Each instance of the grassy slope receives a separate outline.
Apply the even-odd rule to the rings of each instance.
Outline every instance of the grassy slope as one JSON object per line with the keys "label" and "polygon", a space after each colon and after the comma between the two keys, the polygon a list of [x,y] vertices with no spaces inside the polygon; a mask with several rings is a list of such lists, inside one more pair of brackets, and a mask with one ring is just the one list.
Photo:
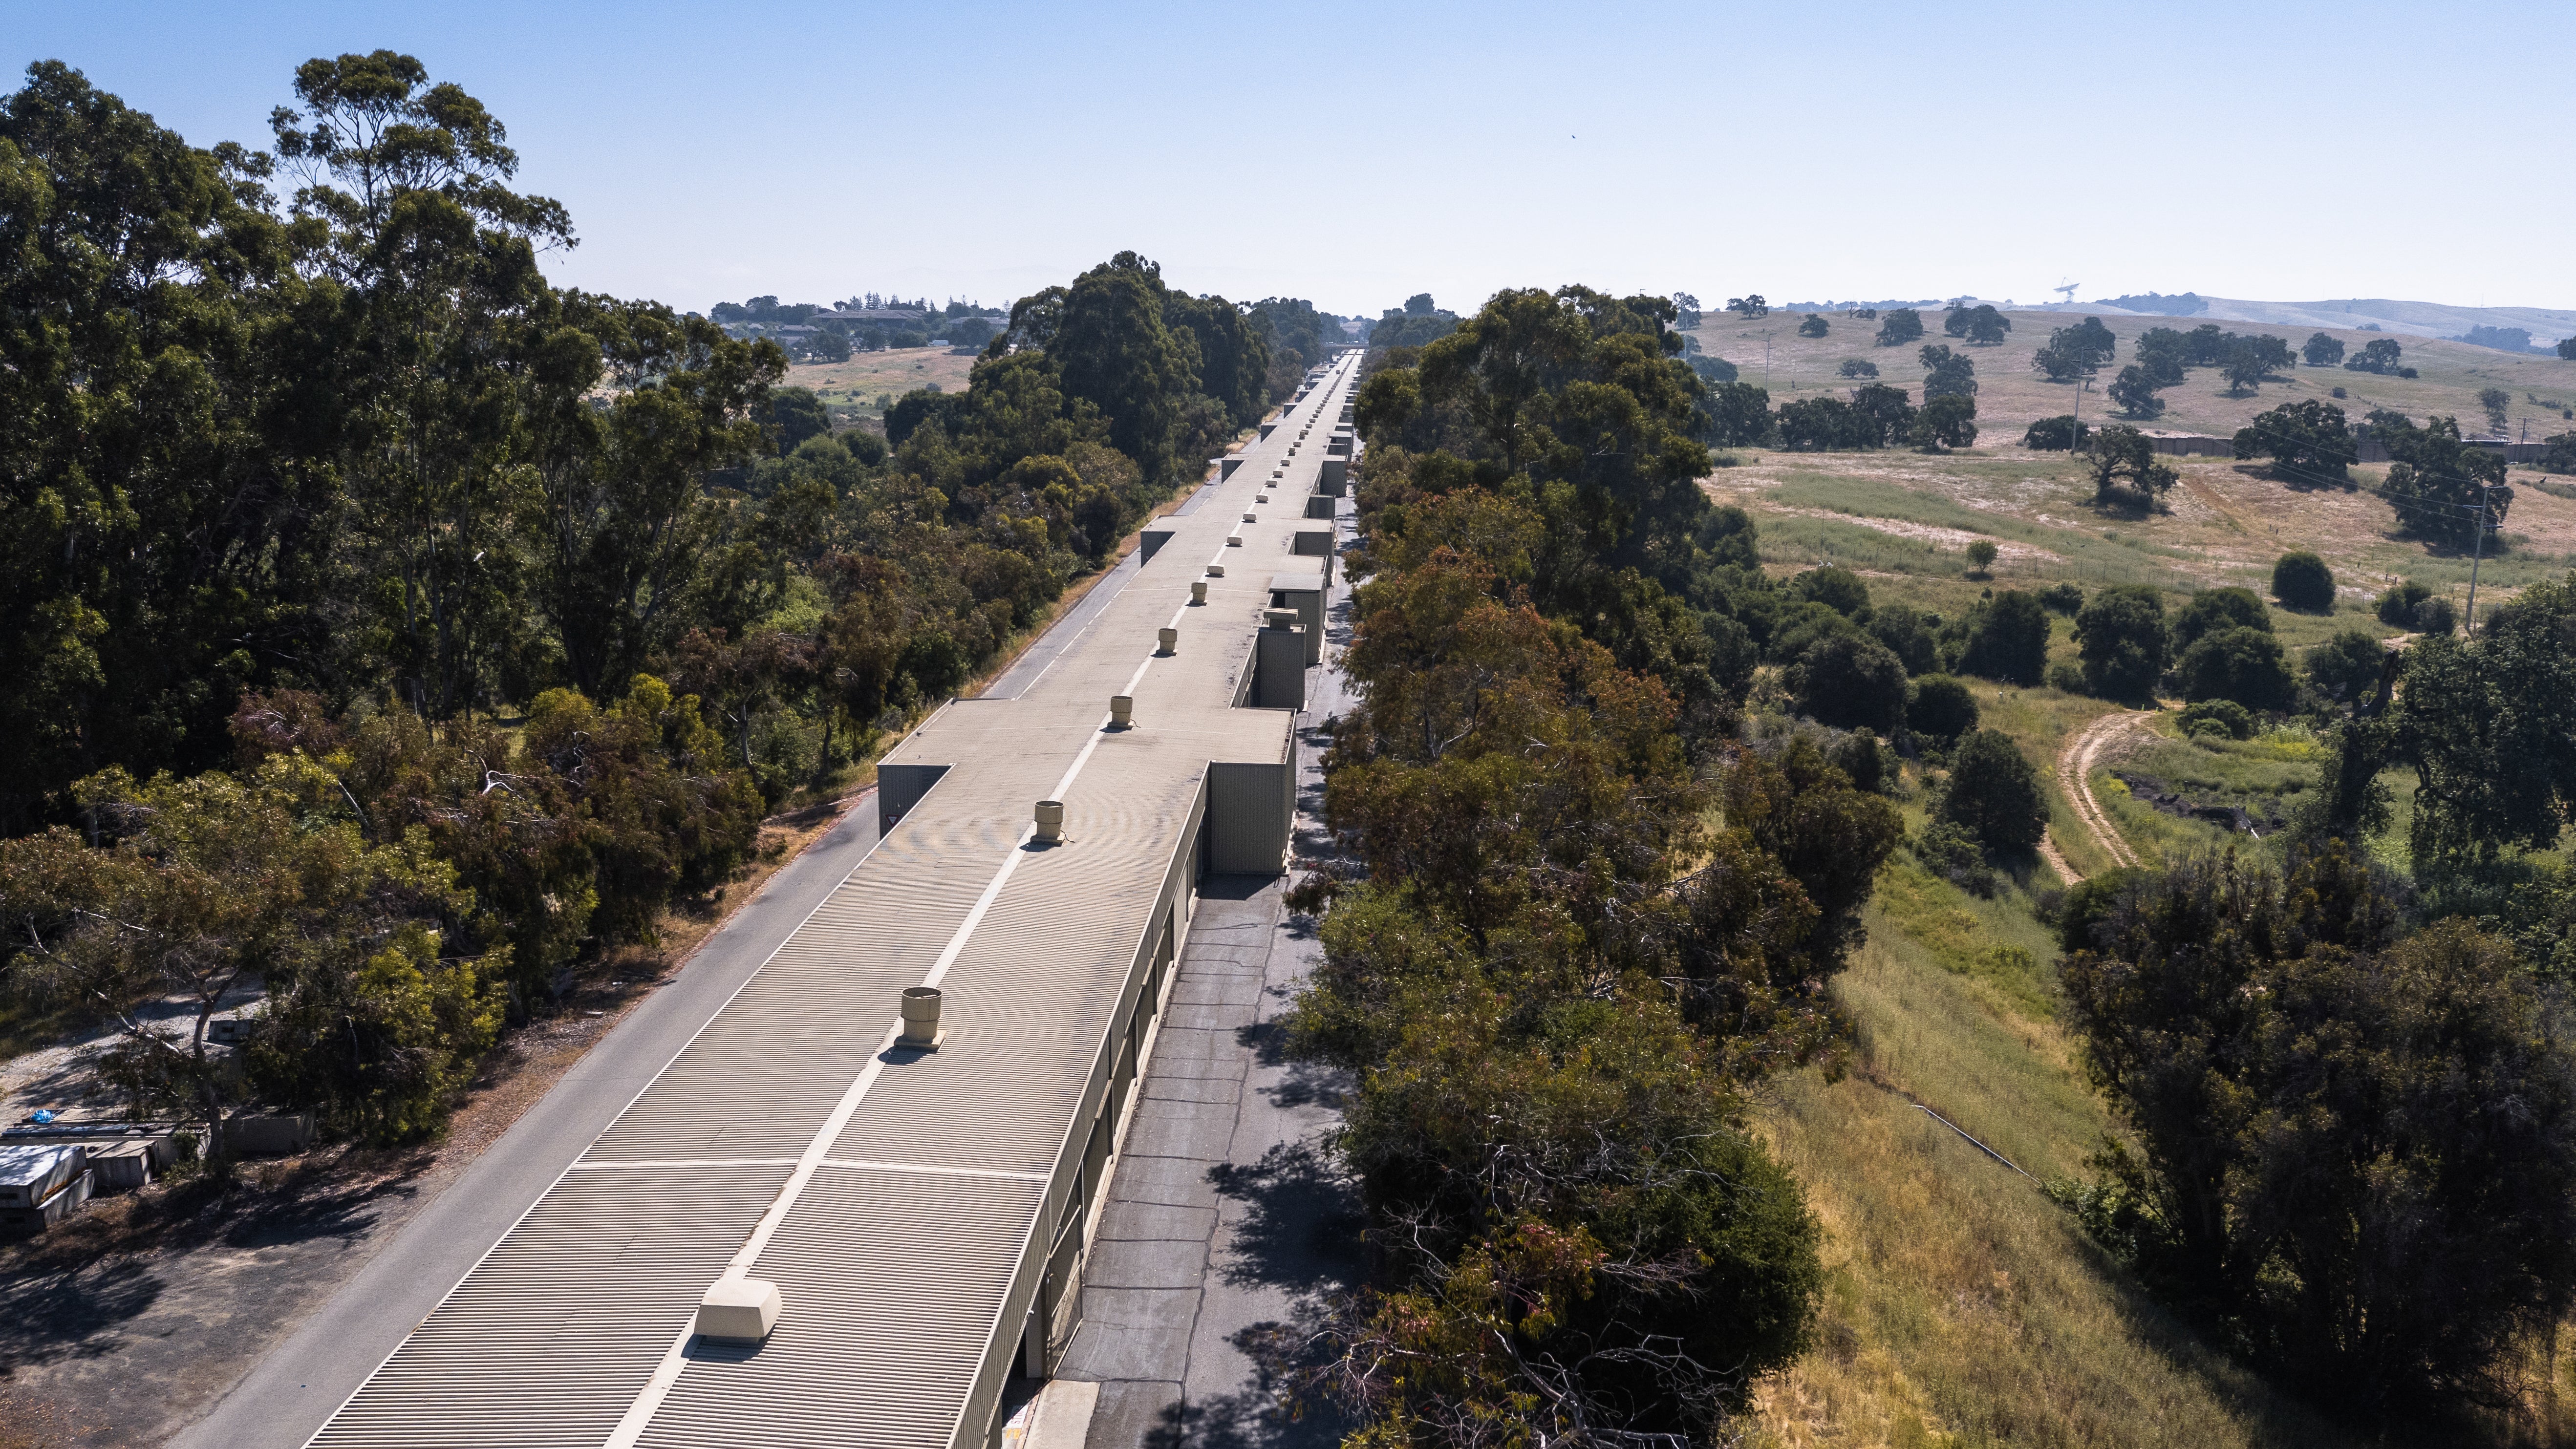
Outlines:
{"label": "grassy slope", "polygon": [[[2048,882],[2045,870],[1991,903],[1969,897],[1901,856],[1881,878],[1867,943],[1838,987],[1860,1037],[1858,1070],[1838,1083],[1810,1073],[1782,1083],[1765,1123],[1827,1227],[1831,1278],[1820,1349],[1762,1393],[1758,1439],[1777,1445],[2334,1445],[2361,1443],[2204,1345],[2145,1296],[2029,1182],[1986,1158],[1913,1106],[1927,1103],[2040,1178],[2075,1174],[2111,1119],[2081,1078],[2071,1038],[2058,1024],[2051,944],[2021,891]],[[2248,465],[2181,459],[2187,479],[2168,514],[2142,518],[2096,513],[2072,464],[2008,447],[1932,459],[1909,453],[1806,455],[1747,453],[1707,482],[1711,493],[1757,514],[1767,566],[1782,574],[1829,559],[1863,571],[1875,597],[1955,615],[1989,587],[2140,582],[2167,590],[2169,607],[2212,583],[2263,585],[2279,551],[2308,546],[2330,558],[2346,586],[2343,607],[2327,618],[2273,611],[2274,627],[2294,652],[2346,627],[2388,634],[2367,612],[2366,596],[2401,573],[2464,594],[2467,567],[2391,533],[2387,510],[2365,495],[2292,493]],[[2314,758],[2296,741],[2210,747],[2178,739],[2167,714],[2106,764],[2157,775],[2197,799],[2292,802],[2313,778]],[[2057,691],[1977,683],[1985,723],[2009,733],[2048,780],[2055,837],[2078,872],[2109,864],[2055,789],[2052,766],[2061,743],[2110,705]],[[2514,520],[2549,540],[2486,563],[2481,588],[2503,591],[2562,570],[2576,547],[2576,506],[2528,493]],[[2210,825],[2159,813],[2098,771],[2091,783],[2124,835],[2148,857],[2246,842]],[[1961,547],[1978,535],[2004,546],[1993,581],[1966,578]],[[2566,1443],[2565,1435],[2526,1418],[2499,1439]],[[2074,658],[2070,623],[2054,619],[2052,660]],[[2405,780],[2397,833],[2380,843],[2401,864]]]}
{"label": "grassy slope", "polygon": [[1840,986],[1862,1046],[1857,1071],[1836,1084],[1809,1074],[1784,1084],[1765,1122],[1828,1229],[1829,1286],[1819,1349],[1761,1395],[1759,1436],[1773,1445],[2338,1445],[2348,1440],[2199,1341],[2141,1293],[2030,1181],[1995,1163],[1915,1107],[1925,1103],[2038,1178],[2076,1174],[2109,1120],[2079,1076],[2069,1035],[2056,1024],[2049,941],[2014,897],[1978,902],[1902,860],[1888,871],[1870,915],[1870,939]]}

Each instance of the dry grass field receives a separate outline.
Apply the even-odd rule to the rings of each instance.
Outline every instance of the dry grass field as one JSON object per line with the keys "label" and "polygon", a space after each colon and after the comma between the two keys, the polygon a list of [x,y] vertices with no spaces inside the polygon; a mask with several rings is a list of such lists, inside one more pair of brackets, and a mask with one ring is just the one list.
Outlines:
{"label": "dry grass field", "polygon": [[[2576,1359],[2555,1345],[2535,1348],[2521,1404],[2470,1423],[2411,1429],[2343,1424],[2272,1386],[2159,1306],[2032,1181],[2085,1175],[2085,1158],[2117,1124],[2083,1079],[2074,1038],[2060,1023],[2054,940],[2033,916],[2033,896],[2060,883],[2040,864],[1984,901],[1931,874],[1901,850],[1879,880],[1866,943],[1836,989],[1857,1030],[1856,1070],[1836,1082],[1810,1072],[1780,1083],[1761,1120],[1827,1229],[1828,1286],[1818,1350],[1761,1390],[1749,1442],[1775,1449],[1926,1449],[1930,1446],[2351,1446],[2424,1443],[2575,1444]],[[2065,392],[1996,364],[2026,358],[2053,318],[2019,315],[2010,345],[1978,352],[1985,446],[1937,457],[1902,450],[1804,455],[1741,449],[1702,486],[1757,518],[1765,568],[1781,576],[1828,561],[1860,572],[1875,598],[1956,616],[1987,589],[2138,583],[2164,590],[2170,611],[2197,589],[2239,583],[2267,595],[2272,561],[2288,549],[2316,550],[2336,569],[2342,599],[2327,617],[2272,610],[2273,626],[2294,655],[2345,628],[2386,636],[2369,603],[2391,580],[2411,576],[2464,602],[2471,562],[2399,534],[2389,507],[2369,492],[2385,467],[2354,469],[2361,490],[2300,491],[2232,459],[2172,458],[2183,480],[2156,514],[2101,508],[2075,459],[2019,448],[2020,417],[2062,411]],[[2121,733],[2083,778],[2125,849],[2152,863],[2186,851],[2280,848],[2135,797],[2112,772],[2153,777],[2197,800],[2287,810],[2314,781],[2326,751],[2296,727],[2242,742],[2184,739],[2169,709]],[[2114,863],[2060,786],[2054,765],[2075,735],[2116,706],[2057,690],[1976,682],[1984,723],[2010,735],[2039,770],[2051,805],[2050,837],[2073,872],[2090,874]],[[2503,552],[2480,566],[2480,605],[2576,565],[2576,501],[2518,486]],[[2481,373],[2528,366],[2475,348],[2409,342],[2407,356],[2428,372],[2405,405],[2420,419],[2448,390],[2471,410]],[[2268,384],[2258,399],[2199,398],[2191,426],[2217,432],[2298,391]],[[2576,394],[2576,363],[2527,372],[2541,397]],[[2399,821],[2375,846],[2401,866],[2410,782],[2396,779]],[[1980,536],[2000,545],[1992,579],[1970,577],[1963,548]],[[1911,348],[1876,353],[1888,381],[1919,382]],[[1909,767],[1901,806],[1919,827],[1926,801],[1922,774]],[[2030,1177],[1998,1164],[1922,1110],[1927,1107],[1991,1146]],[[2075,659],[2070,620],[2053,615],[2052,663]],[[1812,358],[1870,355],[1839,340],[1840,322]],[[2218,389],[2200,370],[2175,395]],[[1787,325],[1773,317],[1775,383]]]}
{"label": "dry grass field", "polygon": [[932,385],[949,392],[964,391],[974,359],[939,347],[856,353],[848,363],[804,363],[792,365],[783,385],[813,389],[831,412],[837,426],[849,426],[864,420],[881,422],[884,411],[880,400]]}
{"label": "dry grass field", "polygon": [[[2399,336],[2405,362],[2422,372],[2416,380],[2302,366],[2246,396],[2230,397],[2215,368],[2196,368],[2162,395],[2168,405],[2161,419],[2139,425],[2167,432],[2229,435],[2263,410],[2307,397],[2334,402],[2356,420],[2374,407],[2390,407],[2419,420],[2434,414],[2456,415],[2467,432],[2482,432],[2486,421],[2475,395],[2486,386],[2502,387],[2513,398],[2508,427],[2519,438],[2526,424],[2532,439],[2576,427],[2560,413],[2576,405],[2576,363],[2551,356],[2522,356],[2453,342]],[[1705,351],[1737,364],[1745,381],[1768,386],[1775,404],[1804,396],[1839,395],[1858,382],[1837,376],[1840,363],[1853,357],[1877,364],[1881,382],[1905,388],[1919,401],[1922,375],[1915,344],[1881,349],[1872,342],[1878,323],[1827,312],[1828,335],[1818,339],[1796,335],[1803,315],[1776,311],[1755,321],[1711,311],[1695,334]],[[2054,328],[2080,322],[2085,313],[2006,312],[2013,328],[2005,342],[1989,347],[1970,347],[1941,333],[1941,308],[1923,308],[1927,343],[1950,345],[1976,363],[1980,428],[1994,441],[2017,441],[2028,421],[2073,410],[2074,385],[2049,383],[2030,363]],[[2094,381],[2083,402],[2087,421],[2114,418],[2115,410],[2100,391],[2133,356],[2135,338],[2152,327],[2171,326],[2188,331],[2204,318],[2103,317],[2121,344],[2115,360]],[[2295,351],[2316,329],[2222,320],[2216,324],[2229,332],[2283,336]],[[2353,354],[2384,333],[2327,328]],[[2336,385],[2348,390],[2346,400],[2329,397]],[[1764,384],[1767,332],[1770,382]]]}

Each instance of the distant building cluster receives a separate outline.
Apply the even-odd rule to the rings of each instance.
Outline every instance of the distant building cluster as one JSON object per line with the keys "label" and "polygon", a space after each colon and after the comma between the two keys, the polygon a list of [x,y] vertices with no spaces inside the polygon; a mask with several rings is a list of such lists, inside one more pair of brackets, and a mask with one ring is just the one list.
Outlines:
{"label": "distant building cluster", "polygon": [[741,339],[763,338],[777,342],[799,361],[842,361],[855,352],[930,347],[980,348],[1005,325],[1007,314],[1000,309],[954,299],[942,306],[921,298],[908,301],[868,294],[832,304],[782,304],[775,295],[717,304],[709,314],[729,335]]}

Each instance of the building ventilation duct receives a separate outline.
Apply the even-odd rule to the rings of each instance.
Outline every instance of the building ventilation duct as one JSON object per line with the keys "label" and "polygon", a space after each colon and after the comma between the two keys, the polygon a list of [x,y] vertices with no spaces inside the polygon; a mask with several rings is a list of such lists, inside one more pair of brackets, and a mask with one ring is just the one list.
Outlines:
{"label": "building ventilation duct", "polygon": [[698,1334],[709,1339],[755,1343],[767,1337],[784,1307],[778,1287],[769,1281],[744,1278],[721,1280],[707,1290],[698,1309],[695,1328]]}
{"label": "building ventilation duct", "polygon": [[[897,1047],[916,1050],[934,1050],[945,1037],[940,1022],[943,992],[937,987],[915,986],[903,989],[900,1004],[902,1030],[897,1039]],[[1060,835],[1061,805],[1057,809],[1056,835]],[[1039,831],[1045,836],[1047,828],[1042,824]],[[1041,812],[1045,805],[1055,802],[1041,802]]]}

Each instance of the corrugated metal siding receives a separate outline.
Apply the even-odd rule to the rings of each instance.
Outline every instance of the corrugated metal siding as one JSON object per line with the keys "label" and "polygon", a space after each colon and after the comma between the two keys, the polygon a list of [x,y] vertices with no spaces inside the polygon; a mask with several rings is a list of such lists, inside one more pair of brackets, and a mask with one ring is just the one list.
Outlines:
{"label": "corrugated metal siding", "polygon": [[788,1167],[578,1170],[556,1185],[311,1441],[317,1449],[537,1449],[602,1443],[785,1181]]}
{"label": "corrugated metal siding", "polygon": [[697,1344],[638,1449],[744,1449],[748,1446],[872,1446],[876,1449],[945,1449],[981,1362],[1044,1184],[1035,1181],[826,1167],[820,1169],[751,1272],[779,1285],[784,1306],[777,1326],[760,1346]]}

